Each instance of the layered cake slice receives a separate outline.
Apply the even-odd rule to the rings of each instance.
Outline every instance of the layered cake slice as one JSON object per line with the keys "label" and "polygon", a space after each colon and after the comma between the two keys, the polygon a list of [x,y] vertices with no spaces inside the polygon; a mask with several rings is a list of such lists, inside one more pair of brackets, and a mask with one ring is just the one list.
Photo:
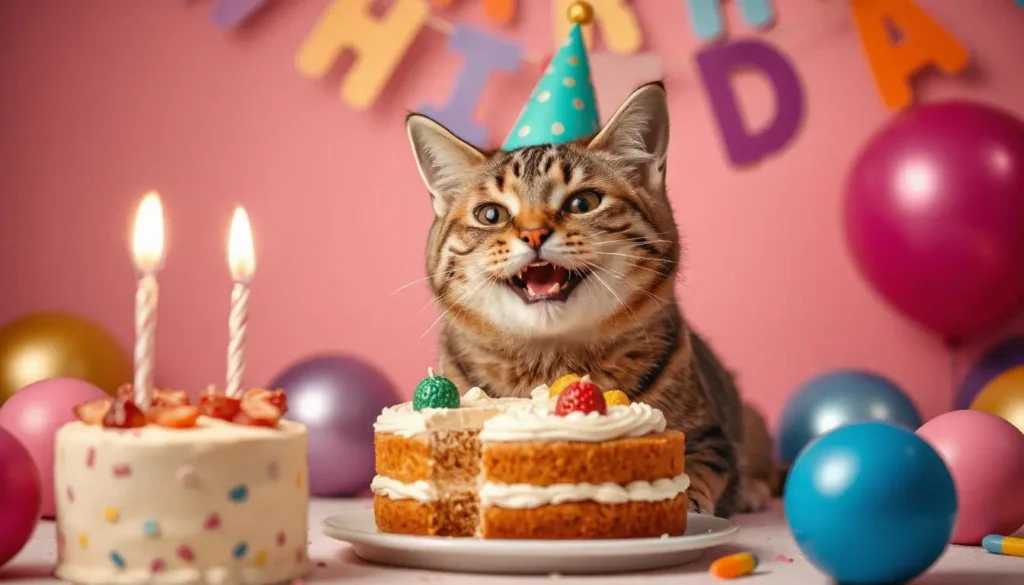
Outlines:
{"label": "layered cake slice", "polygon": [[429,406],[426,401],[405,403],[385,409],[375,422],[375,453],[377,474],[371,485],[375,498],[375,510],[378,527],[384,532],[427,535],[474,536],[478,529],[479,515],[477,491],[481,468],[481,444],[478,436],[483,423],[515,402],[529,402],[525,400],[491,400],[477,388],[460,397],[456,388],[447,379],[430,375],[427,383],[432,386]]}
{"label": "layered cake slice", "polygon": [[416,408],[416,400],[384,410],[376,423],[377,475],[373,482],[376,520],[380,531],[410,534],[518,539],[576,539],[653,537],[684,534],[686,528],[688,479],[684,470],[684,435],[677,431],[666,431],[663,413],[646,404],[630,403],[620,391],[603,392],[589,380],[572,377],[535,390],[532,399],[490,399],[477,388],[460,399],[453,385],[447,390],[449,398]]}

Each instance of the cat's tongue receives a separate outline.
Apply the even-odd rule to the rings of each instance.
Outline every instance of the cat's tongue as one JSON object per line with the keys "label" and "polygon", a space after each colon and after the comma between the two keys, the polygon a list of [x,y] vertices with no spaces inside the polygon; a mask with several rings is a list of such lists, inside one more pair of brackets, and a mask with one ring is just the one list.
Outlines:
{"label": "cat's tongue", "polygon": [[556,294],[561,291],[561,286],[565,283],[568,277],[568,271],[563,267],[554,265],[547,263],[542,263],[529,266],[523,271],[522,276],[528,291],[531,295],[546,294]]}

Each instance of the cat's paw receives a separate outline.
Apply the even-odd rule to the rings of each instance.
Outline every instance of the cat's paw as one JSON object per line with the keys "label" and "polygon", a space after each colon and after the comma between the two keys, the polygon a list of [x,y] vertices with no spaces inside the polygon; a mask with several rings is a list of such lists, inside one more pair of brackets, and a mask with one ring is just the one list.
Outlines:
{"label": "cat's paw", "polygon": [[739,485],[737,504],[737,511],[740,513],[754,513],[766,510],[770,505],[772,497],[770,484],[765,480],[761,479],[741,478]]}
{"label": "cat's paw", "polygon": [[689,501],[689,512],[693,513],[709,515],[714,515],[715,511],[713,503],[708,500],[705,496],[690,489],[687,493]]}

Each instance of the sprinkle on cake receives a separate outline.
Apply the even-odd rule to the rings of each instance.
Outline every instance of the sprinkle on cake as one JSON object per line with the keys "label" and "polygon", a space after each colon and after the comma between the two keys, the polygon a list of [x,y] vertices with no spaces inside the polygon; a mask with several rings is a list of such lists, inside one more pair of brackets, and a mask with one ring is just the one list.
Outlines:
{"label": "sprinkle on cake", "polygon": [[307,543],[308,516],[307,463],[307,432],[303,424],[281,419],[288,409],[284,393],[278,390],[252,389],[235,398],[208,388],[194,406],[184,391],[154,390],[149,408],[141,409],[130,386],[123,386],[115,397],[82,404],[74,410],[79,422],[67,424],[57,432],[55,478],[58,493],[65,494],[57,502],[58,577],[77,583],[220,583],[258,584],[290,581],[308,572]]}

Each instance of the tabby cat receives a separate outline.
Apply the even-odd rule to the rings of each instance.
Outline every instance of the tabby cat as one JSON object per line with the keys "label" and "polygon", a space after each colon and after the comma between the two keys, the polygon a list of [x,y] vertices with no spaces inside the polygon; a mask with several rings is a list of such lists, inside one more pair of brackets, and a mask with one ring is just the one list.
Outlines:
{"label": "tabby cat", "polygon": [[594,137],[562,145],[543,145],[512,151],[481,152],[426,116],[411,114],[406,125],[421,175],[429,191],[436,216],[428,239],[427,258],[428,280],[443,313],[439,367],[463,390],[477,385],[493,396],[528,396],[532,389],[568,373],[588,373],[602,388],[623,390],[633,400],[647,403],[664,411],[669,427],[686,432],[687,470],[692,482],[688,492],[692,511],[723,516],[765,508],[770,498],[770,441],[762,419],[752,411],[745,412],[732,378],[708,346],[685,321],[676,300],[676,282],[680,267],[681,244],[665,188],[666,160],[669,134],[667,97],[662,83],[651,83],[636,90]]}

